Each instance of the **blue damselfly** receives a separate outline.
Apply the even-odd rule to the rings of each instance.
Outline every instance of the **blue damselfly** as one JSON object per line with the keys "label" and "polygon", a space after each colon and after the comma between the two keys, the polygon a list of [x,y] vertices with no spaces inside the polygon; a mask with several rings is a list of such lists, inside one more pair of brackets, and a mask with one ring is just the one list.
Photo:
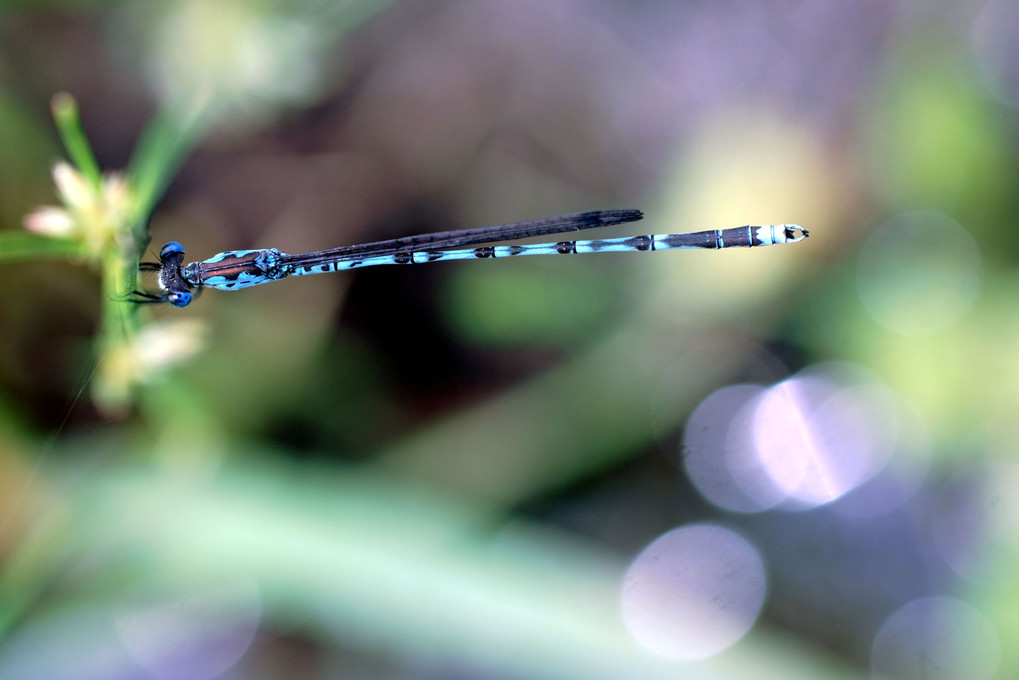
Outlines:
{"label": "blue damselfly", "polygon": [[160,263],[141,263],[141,270],[159,271],[160,293],[133,291],[128,299],[135,302],[167,302],[176,307],[186,307],[203,288],[234,290],[278,280],[284,277],[332,272],[375,265],[412,264],[461,259],[480,259],[532,255],[748,247],[797,242],[808,236],[808,231],[797,225],[750,226],[697,232],[547,243],[487,246],[471,248],[467,246],[575,231],[636,221],[644,217],[640,210],[608,210],[589,212],[511,224],[433,233],[347,246],[301,254],[287,254],[276,249],[242,250],[222,252],[204,261],[183,264],[185,251],[179,242],[169,242],[160,250]]}

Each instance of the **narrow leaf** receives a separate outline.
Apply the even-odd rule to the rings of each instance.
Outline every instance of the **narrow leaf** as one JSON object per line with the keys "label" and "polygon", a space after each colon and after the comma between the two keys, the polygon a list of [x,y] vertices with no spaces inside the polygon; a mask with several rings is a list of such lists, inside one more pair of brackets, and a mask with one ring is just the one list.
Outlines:
{"label": "narrow leaf", "polygon": [[44,258],[50,259],[61,258],[83,258],[86,254],[86,249],[83,243],[77,240],[52,238],[22,231],[5,231],[0,233],[0,262],[13,262]]}
{"label": "narrow leaf", "polygon": [[73,163],[94,187],[98,188],[101,181],[101,172],[97,161],[82,127],[78,107],[76,102],[72,95],[64,92],[55,95],[51,102],[51,108],[57,128],[66,149]]}

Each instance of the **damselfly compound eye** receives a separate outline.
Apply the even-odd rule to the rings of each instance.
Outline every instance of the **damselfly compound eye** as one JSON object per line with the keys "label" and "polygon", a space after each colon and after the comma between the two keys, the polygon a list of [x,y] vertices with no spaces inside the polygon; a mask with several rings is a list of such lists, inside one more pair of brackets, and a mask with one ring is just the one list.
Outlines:
{"label": "damselfly compound eye", "polygon": [[164,260],[171,255],[177,253],[184,254],[184,247],[178,242],[172,241],[164,245],[160,252],[160,259]]}
{"label": "damselfly compound eye", "polygon": [[191,302],[194,296],[189,292],[172,292],[167,295],[167,299],[170,304],[175,307],[180,308],[187,307]]}

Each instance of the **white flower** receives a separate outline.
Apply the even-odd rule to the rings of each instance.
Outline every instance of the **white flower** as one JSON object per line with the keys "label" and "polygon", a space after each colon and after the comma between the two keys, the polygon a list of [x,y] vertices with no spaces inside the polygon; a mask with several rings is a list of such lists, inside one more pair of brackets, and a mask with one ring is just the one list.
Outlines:
{"label": "white flower", "polygon": [[104,177],[98,186],[94,186],[77,170],[65,162],[60,162],[53,167],[53,176],[63,207],[44,205],[25,217],[24,223],[27,230],[53,237],[78,239],[84,242],[93,256],[100,254],[106,246],[129,227],[127,223],[131,212],[132,193],[125,180],[119,174],[111,174]]}
{"label": "white flower", "polygon": [[154,381],[171,368],[187,360],[199,352],[206,343],[207,330],[204,324],[195,320],[178,320],[169,322],[152,324],[146,327],[137,335],[111,348],[106,357],[97,381],[97,401],[114,410],[130,401],[129,395],[136,386]]}
{"label": "white flower", "polygon": [[53,167],[52,174],[61,200],[69,210],[83,213],[88,212],[92,207],[94,193],[83,175],[66,162],[59,162]]}
{"label": "white flower", "polygon": [[70,238],[76,234],[76,223],[67,210],[53,206],[42,206],[25,217],[24,224],[29,231],[56,238]]}

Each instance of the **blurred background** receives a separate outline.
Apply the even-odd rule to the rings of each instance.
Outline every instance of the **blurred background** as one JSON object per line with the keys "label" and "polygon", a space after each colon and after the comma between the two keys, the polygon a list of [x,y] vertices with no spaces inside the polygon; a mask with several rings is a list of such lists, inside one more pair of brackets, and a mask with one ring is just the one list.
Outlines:
{"label": "blurred background", "polygon": [[803,243],[764,249],[456,262],[298,278],[237,292],[209,291],[185,310],[108,301],[96,258],[37,257],[0,258],[0,679],[335,678],[452,680],[546,678],[1012,678],[1019,666],[1019,525],[1016,415],[1019,410],[1019,247],[1010,240],[1019,206],[1012,184],[1019,158],[1019,6],[1012,2],[555,0],[121,2],[23,0],[0,9],[0,231],[16,240],[33,209],[58,203],[51,168],[66,156],[49,108],[55,93],[70,92],[103,172],[117,172],[168,122],[193,121],[149,217],[148,261],[165,241],[179,240],[196,261],[228,249],[274,247],[293,253],[430,231],[504,223],[594,209],[642,208],[644,222],[605,229],[598,236],[691,231],[753,224],[800,223],[812,231]]}

